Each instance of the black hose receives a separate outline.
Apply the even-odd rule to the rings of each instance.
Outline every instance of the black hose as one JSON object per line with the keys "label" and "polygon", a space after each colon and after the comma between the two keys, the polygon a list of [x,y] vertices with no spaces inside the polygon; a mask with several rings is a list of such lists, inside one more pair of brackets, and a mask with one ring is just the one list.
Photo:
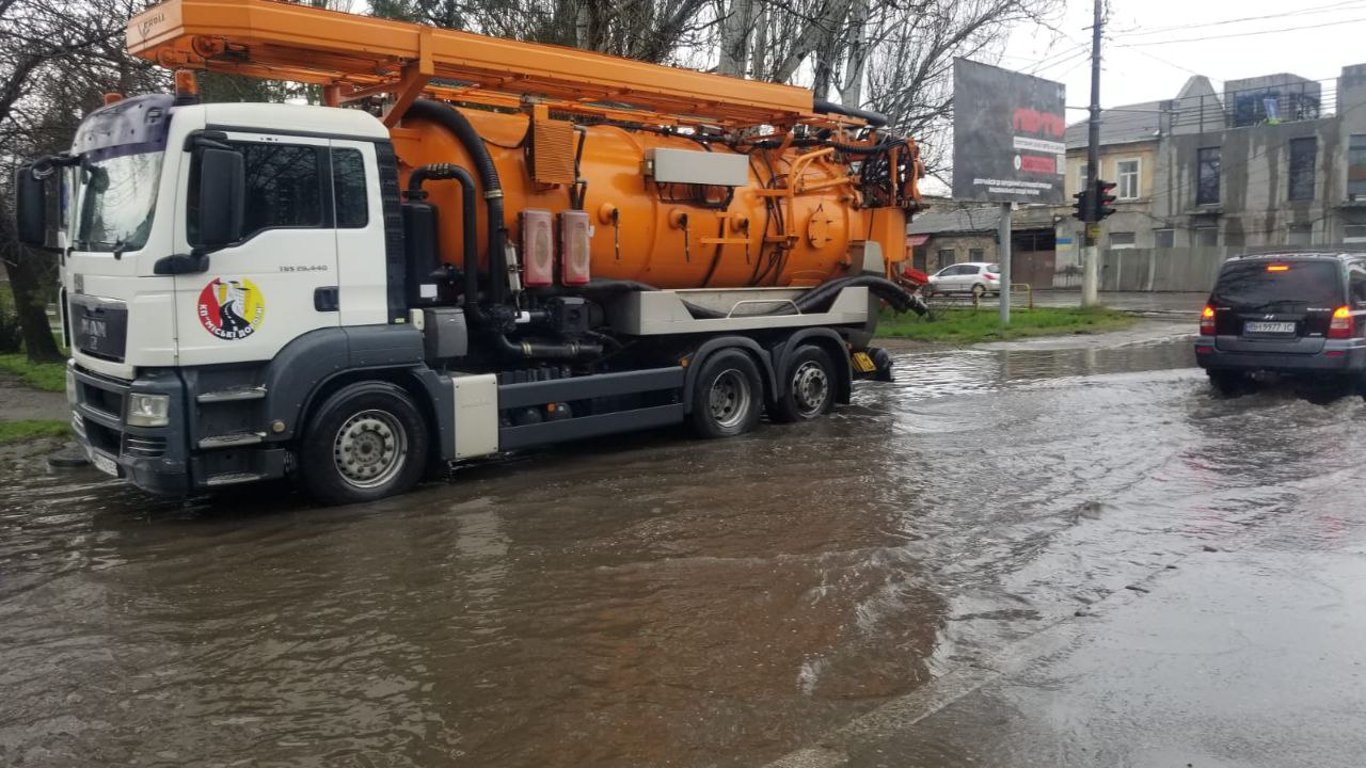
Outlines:
{"label": "black hose", "polygon": [[451,106],[430,100],[418,99],[408,108],[407,115],[437,123],[450,131],[470,155],[482,185],[487,208],[487,224],[488,230],[487,247],[490,277],[489,298],[495,305],[507,302],[507,270],[505,245],[503,190],[498,172],[481,137],[464,115]]}
{"label": "black hose", "polygon": [[559,342],[550,342],[535,340],[512,341],[504,334],[493,334],[493,338],[499,351],[509,356],[532,360],[572,360],[601,357],[603,353],[603,345],[598,343],[573,341]]}
{"label": "black hose", "polygon": [[884,127],[889,123],[889,119],[880,113],[846,106],[822,99],[814,99],[814,110],[819,113],[828,114],[836,114],[861,119],[875,127]]}
{"label": "black hose", "polygon": [[411,198],[422,192],[422,184],[429,180],[457,180],[462,188],[462,238],[464,279],[465,285],[464,290],[466,311],[477,326],[482,319],[478,304],[477,204],[474,180],[471,174],[461,166],[449,163],[438,163],[419,167],[409,176],[408,189]]}
{"label": "black hose", "polygon": [[922,315],[926,309],[923,302],[911,292],[899,285],[883,277],[875,275],[857,275],[828,282],[795,300],[796,307],[804,313],[826,309],[840,291],[849,287],[867,287],[872,294],[886,301],[898,312],[912,311]]}

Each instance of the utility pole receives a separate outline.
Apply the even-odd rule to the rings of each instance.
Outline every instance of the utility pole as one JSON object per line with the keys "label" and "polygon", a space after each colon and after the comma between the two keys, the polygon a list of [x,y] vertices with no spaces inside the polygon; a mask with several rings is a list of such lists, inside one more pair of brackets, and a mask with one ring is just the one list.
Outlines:
{"label": "utility pole", "polygon": [[[1087,175],[1086,190],[1095,190],[1099,176],[1101,111],[1100,102],[1101,46],[1103,12],[1103,0],[1094,0],[1094,11],[1091,88]],[[1084,218],[1082,307],[1098,306],[1099,259],[1098,246],[1092,234],[1100,219],[1095,193],[1089,195]]]}

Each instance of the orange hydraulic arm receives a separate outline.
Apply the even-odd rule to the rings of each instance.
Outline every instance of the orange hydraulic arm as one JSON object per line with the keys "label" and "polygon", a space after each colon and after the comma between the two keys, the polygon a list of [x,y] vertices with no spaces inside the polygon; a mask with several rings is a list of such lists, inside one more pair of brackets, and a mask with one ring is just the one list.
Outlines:
{"label": "orange hydraulic arm", "polygon": [[168,0],[130,19],[126,44],[132,53],[170,68],[197,68],[322,85],[327,102],[333,105],[377,95],[392,95],[393,103],[384,121],[392,127],[420,95],[514,107],[527,95],[580,110],[637,115],[643,110],[669,117],[665,122],[685,122],[735,127],[765,124],[784,127],[815,118],[812,93],[802,88],[740,79],[645,63],[564,47],[514,41],[267,0]]}

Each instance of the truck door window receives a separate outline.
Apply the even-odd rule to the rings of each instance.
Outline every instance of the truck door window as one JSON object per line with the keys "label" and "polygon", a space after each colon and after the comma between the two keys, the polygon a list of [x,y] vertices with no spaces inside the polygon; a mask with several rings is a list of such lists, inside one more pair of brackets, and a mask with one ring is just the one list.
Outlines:
{"label": "truck door window", "polygon": [[332,151],[332,172],[336,217],[336,227],[341,228],[364,228],[368,223],[368,205],[366,193],[366,181],[364,160],[360,152],[354,149],[334,149]]}
{"label": "truck door window", "polygon": [[245,143],[240,145],[244,154],[246,174],[246,207],[244,225],[244,239],[261,230],[284,227],[318,227],[323,225],[319,147],[294,145]]}
{"label": "truck door window", "polygon": [[[245,205],[242,242],[262,231],[274,228],[313,228],[324,226],[321,155],[319,147],[271,143],[231,142],[232,146],[243,153],[245,169]],[[190,175],[187,205],[190,241],[195,242],[199,183],[196,163]]]}

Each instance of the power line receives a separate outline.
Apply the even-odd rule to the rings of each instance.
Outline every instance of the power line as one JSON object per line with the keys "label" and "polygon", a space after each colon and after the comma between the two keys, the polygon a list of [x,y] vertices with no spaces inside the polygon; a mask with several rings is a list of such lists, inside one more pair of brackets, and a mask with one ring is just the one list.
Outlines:
{"label": "power line", "polygon": [[1135,48],[1139,46],[1151,46],[1168,45],[1247,37],[1323,28],[1331,26],[1340,26],[1364,22],[1366,18],[1359,18],[1340,20],[1296,27],[1290,27],[1268,30],[1264,30],[1189,38],[1122,44],[1128,48]]}
{"label": "power line", "polygon": [[1144,29],[1140,29],[1123,33],[1132,36],[1148,36],[1176,31],[1223,26],[1247,22],[1317,14],[1336,11],[1349,10],[1354,10],[1364,5],[1363,0],[1344,0],[1327,5],[1305,8],[1279,13],[1245,17],[1210,22]]}
{"label": "power line", "polygon": [[1027,74],[1035,75],[1072,62],[1079,59],[1083,59],[1089,57],[1090,53],[1089,49],[1084,49],[1074,50],[1065,56],[1057,57],[1053,60],[1046,60],[1027,71]]}

